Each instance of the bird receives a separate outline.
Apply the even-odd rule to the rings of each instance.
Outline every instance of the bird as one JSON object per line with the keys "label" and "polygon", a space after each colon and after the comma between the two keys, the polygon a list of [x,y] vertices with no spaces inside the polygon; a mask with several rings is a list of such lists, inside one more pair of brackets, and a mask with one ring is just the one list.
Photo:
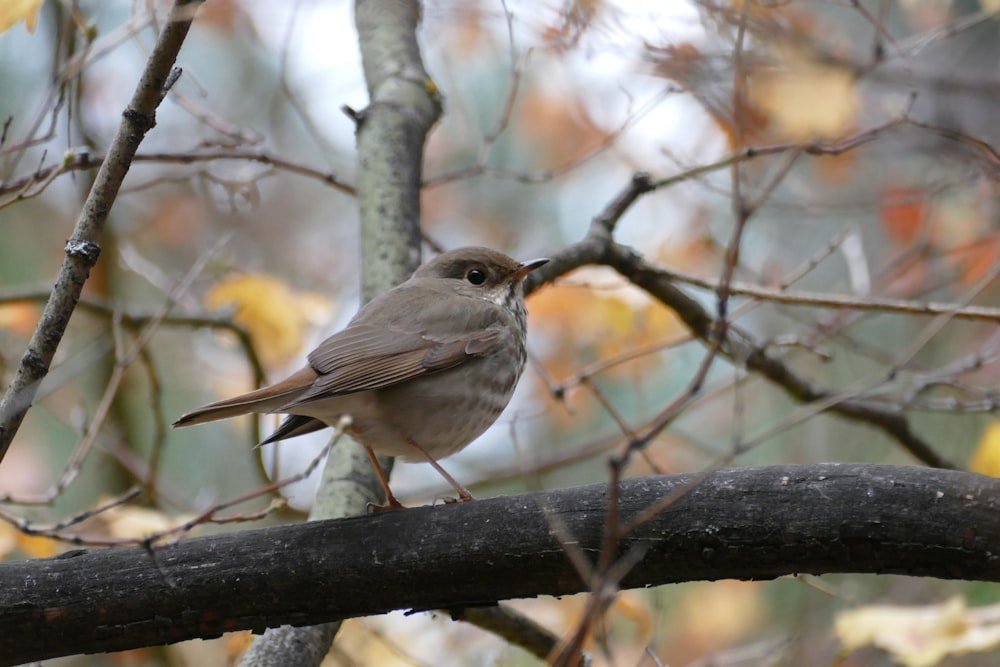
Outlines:
{"label": "bird", "polygon": [[181,416],[172,426],[181,427],[252,413],[279,413],[289,415],[261,445],[334,426],[347,415],[347,432],[363,445],[382,486],[387,504],[373,509],[401,509],[375,456],[379,454],[429,462],[450,484],[463,502],[473,498],[437,461],[463,449],[495,422],[510,400],[525,365],[527,316],[523,285],[525,276],[550,260],[543,258],[521,263],[499,251],[483,247],[465,247],[442,253],[418,268],[409,279],[366,303],[343,329],[322,341],[307,357],[307,364],[281,381],[244,394],[205,405]]}

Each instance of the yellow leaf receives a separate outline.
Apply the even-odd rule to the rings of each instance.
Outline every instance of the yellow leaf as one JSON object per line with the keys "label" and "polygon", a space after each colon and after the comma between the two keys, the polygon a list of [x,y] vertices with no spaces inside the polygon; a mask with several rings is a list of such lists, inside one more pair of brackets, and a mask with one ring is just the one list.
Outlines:
{"label": "yellow leaf", "polygon": [[779,136],[790,141],[806,141],[838,138],[850,129],[858,106],[854,74],[847,69],[808,61],[800,54],[792,54],[785,57],[786,66],[754,75],[749,89],[752,102],[767,115]]}
{"label": "yellow leaf", "polygon": [[970,470],[983,474],[1000,478],[1000,421],[995,421],[988,425],[969,463]]}
{"label": "yellow leaf", "polygon": [[248,273],[231,276],[221,281],[208,291],[205,297],[206,306],[210,308],[234,307],[233,320],[248,330],[256,350],[265,366],[274,367],[284,365],[297,355],[305,342],[308,326],[315,321],[317,312],[329,315],[330,303],[326,297],[315,293],[294,291],[283,282],[271,276],[263,274]]}
{"label": "yellow leaf", "polygon": [[27,28],[28,32],[33,32],[36,25],[38,12],[42,4],[43,0],[3,0],[0,4],[0,34],[6,31],[23,19]]}
{"label": "yellow leaf", "polygon": [[3,522],[0,526],[0,558],[4,558],[10,554],[16,549],[17,543],[17,529],[13,526]]}
{"label": "yellow leaf", "polygon": [[22,551],[32,557],[41,558],[45,558],[53,556],[61,552],[63,548],[62,543],[54,539],[42,536],[35,536],[19,533],[17,539],[17,544],[20,551]]}
{"label": "yellow leaf", "polygon": [[948,655],[988,651],[1000,644],[1000,620],[997,606],[967,609],[963,598],[955,597],[942,604],[919,607],[884,605],[874,605],[841,612],[835,622],[835,633],[848,651],[870,644],[889,652],[895,659],[906,667],[933,667]]}
{"label": "yellow leaf", "polygon": [[62,542],[46,537],[28,535],[9,524],[0,524],[0,558],[4,558],[14,552],[21,552],[31,557],[49,557],[62,552]]}

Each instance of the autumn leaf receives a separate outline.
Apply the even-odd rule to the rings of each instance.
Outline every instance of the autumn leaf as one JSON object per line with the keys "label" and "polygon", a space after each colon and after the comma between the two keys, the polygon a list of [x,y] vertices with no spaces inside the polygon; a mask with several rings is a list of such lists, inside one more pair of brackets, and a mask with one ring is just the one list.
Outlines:
{"label": "autumn leaf", "polygon": [[882,195],[882,204],[880,210],[882,225],[888,237],[901,245],[907,245],[915,240],[927,218],[926,201],[926,195],[920,189],[898,185],[888,185]]}
{"label": "autumn leaf", "polygon": [[5,523],[0,525],[0,558],[5,558],[15,550],[17,543],[17,529],[13,526]]}
{"label": "autumn leaf", "polygon": [[17,545],[19,550],[34,558],[45,558],[53,556],[63,551],[63,546],[61,542],[55,539],[43,536],[29,535],[22,533],[18,533],[17,540]]}
{"label": "autumn leaf", "polygon": [[591,120],[580,105],[576,105],[571,98],[535,87],[521,94],[516,111],[516,124],[524,140],[530,144],[535,152],[546,160],[567,163],[580,159],[608,141],[610,135]]}
{"label": "autumn leaf", "polygon": [[765,608],[761,585],[756,582],[724,581],[711,584],[699,583],[687,588],[685,595],[677,602],[676,631],[698,651],[716,650],[750,635],[759,628],[765,616]]}
{"label": "autumn leaf", "polygon": [[22,553],[34,558],[44,558],[53,556],[63,551],[63,544],[57,540],[42,536],[29,535],[10,524],[0,524],[0,558],[4,558],[16,552]]}
{"label": "autumn leaf", "polygon": [[208,308],[234,307],[233,320],[248,330],[255,348],[265,366],[276,367],[286,364],[298,354],[304,345],[309,326],[316,321],[318,312],[325,316],[329,314],[331,304],[327,298],[316,293],[296,291],[275,277],[257,273],[245,273],[231,276],[217,283],[205,296],[205,303]]}
{"label": "autumn leaf", "polygon": [[749,88],[750,99],[754,105],[768,116],[772,130],[781,139],[800,142],[818,140],[832,140],[843,136],[853,124],[858,105],[854,73],[845,68],[812,62],[796,52],[783,56],[783,66],[756,74],[752,77]]}
{"label": "autumn leaf", "polygon": [[972,287],[989,274],[994,268],[1000,255],[1000,237],[993,235],[987,235],[969,241],[955,252],[949,253],[949,260],[960,275],[960,283],[966,287]]}
{"label": "autumn leaf", "polygon": [[595,19],[603,8],[604,3],[599,0],[571,0],[559,14],[559,24],[548,27],[543,32],[543,39],[555,52],[563,52],[577,45],[579,40],[583,35],[593,24]]}
{"label": "autumn leaf", "polygon": [[37,23],[38,12],[42,4],[43,0],[4,0],[0,5],[0,33],[5,32],[20,21],[24,20],[28,32],[33,32]]}
{"label": "autumn leaf", "polygon": [[[676,336],[680,339],[682,331],[674,312],[652,300],[645,293],[600,269],[583,269],[573,273],[571,280],[552,286],[531,297],[530,306],[533,328],[558,341],[545,356],[546,365],[553,376],[562,379],[580,370],[581,361],[604,359]],[[617,366],[608,370],[613,374],[623,370]]]}
{"label": "autumn leaf", "polygon": [[233,659],[229,664],[235,664],[236,660],[248,650],[253,641],[254,633],[250,631],[228,633],[222,637],[224,638],[226,654]]}
{"label": "autumn leaf", "polygon": [[8,304],[0,305],[0,329],[5,329],[21,336],[28,337],[34,330],[40,315],[40,308],[34,304],[25,302],[13,302]]}
{"label": "autumn leaf", "polygon": [[1000,644],[1000,607],[996,606],[968,610],[962,597],[955,597],[943,603],[926,606],[873,605],[842,612],[835,620],[835,633],[848,652],[869,644],[889,652],[904,667],[932,667],[940,663],[946,656],[991,650]]}
{"label": "autumn leaf", "polygon": [[1000,478],[1000,421],[995,421],[988,425],[971,458],[969,465],[971,471]]}

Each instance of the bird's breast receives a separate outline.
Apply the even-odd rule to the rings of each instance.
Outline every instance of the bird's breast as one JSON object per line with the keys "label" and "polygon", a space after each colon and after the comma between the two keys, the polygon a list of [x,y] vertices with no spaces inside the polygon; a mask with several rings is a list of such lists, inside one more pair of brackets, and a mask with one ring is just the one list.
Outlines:
{"label": "bird's breast", "polygon": [[509,402],[524,365],[524,350],[512,349],[506,354],[494,354],[469,360],[455,367],[373,392],[379,413],[371,419],[356,421],[359,439],[379,453],[415,460],[422,459],[406,442],[407,438],[414,440],[436,459],[444,458],[462,449],[494,423]]}

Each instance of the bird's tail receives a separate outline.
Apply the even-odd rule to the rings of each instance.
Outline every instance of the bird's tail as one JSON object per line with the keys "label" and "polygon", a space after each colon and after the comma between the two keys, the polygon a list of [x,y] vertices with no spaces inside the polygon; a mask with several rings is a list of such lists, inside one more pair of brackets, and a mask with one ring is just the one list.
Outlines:
{"label": "bird's tail", "polygon": [[256,412],[267,412],[259,402],[252,397],[255,392],[250,393],[216,402],[201,407],[183,415],[174,422],[171,426],[180,427],[203,423]]}
{"label": "bird's tail", "polygon": [[317,375],[311,368],[306,367],[281,382],[231,398],[211,403],[183,415],[173,423],[174,428],[203,423],[253,413],[269,413],[277,410],[310,387]]}

